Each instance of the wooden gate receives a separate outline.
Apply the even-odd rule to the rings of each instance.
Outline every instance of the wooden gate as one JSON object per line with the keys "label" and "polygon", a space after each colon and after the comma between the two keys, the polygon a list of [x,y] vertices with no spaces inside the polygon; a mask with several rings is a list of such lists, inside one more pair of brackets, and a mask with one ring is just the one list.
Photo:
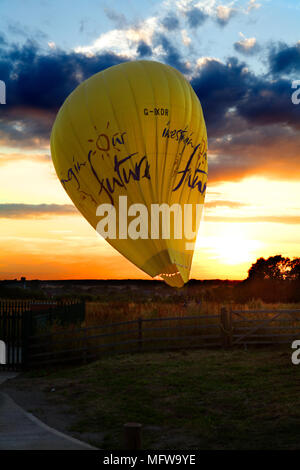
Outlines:
{"label": "wooden gate", "polygon": [[278,310],[274,309],[254,310],[228,310],[222,307],[221,314],[221,322],[224,339],[223,344],[227,347],[245,345],[264,345],[291,344],[292,341],[300,338],[300,309],[288,309]]}

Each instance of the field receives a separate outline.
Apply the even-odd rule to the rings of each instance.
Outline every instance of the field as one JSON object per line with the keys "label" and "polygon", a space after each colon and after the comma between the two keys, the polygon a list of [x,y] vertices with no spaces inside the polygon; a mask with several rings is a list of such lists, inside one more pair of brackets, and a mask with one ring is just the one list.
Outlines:
{"label": "field", "polygon": [[[285,343],[289,344],[300,335],[300,311],[299,304],[264,304],[260,301],[253,301],[243,305],[234,304],[221,304],[214,302],[198,302],[192,300],[183,304],[167,302],[125,302],[119,301],[87,302],[85,317],[74,323],[65,323],[63,314],[51,323],[39,322],[36,336],[30,340],[29,363],[31,367],[58,363],[75,362],[101,358],[102,354],[140,352],[194,348],[216,348],[233,346],[246,347],[250,345],[276,344]],[[224,305],[228,308],[225,316],[220,314]],[[229,314],[230,310],[240,309],[237,313]]]}
{"label": "field", "polygon": [[234,302],[197,301],[194,299],[180,302],[167,300],[163,302],[161,301],[149,301],[137,302],[115,301],[93,302],[87,302],[86,309],[85,326],[91,326],[114,322],[129,320],[135,320],[140,317],[145,318],[157,317],[161,318],[166,317],[177,317],[199,315],[218,315],[222,306],[226,307],[233,310],[265,310],[300,309],[300,303],[263,303],[260,299],[256,300],[254,299],[246,303],[242,304]]}
{"label": "field", "polygon": [[50,368],[24,374],[10,382],[8,389],[17,389],[23,405],[29,409],[51,425],[51,412],[45,414],[34,402],[34,397],[39,391],[54,409],[63,408],[65,414],[59,422],[69,423],[67,430],[75,436],[84,438],[101,449],[122,449],[122,425],[133,420],[143,424],[143,449],[300,449],[300,395],[299,391],[300,367],[292,364],[290,347],[237,350],[207,350],[133,354],[105,357],[88,365],[55,370]]}

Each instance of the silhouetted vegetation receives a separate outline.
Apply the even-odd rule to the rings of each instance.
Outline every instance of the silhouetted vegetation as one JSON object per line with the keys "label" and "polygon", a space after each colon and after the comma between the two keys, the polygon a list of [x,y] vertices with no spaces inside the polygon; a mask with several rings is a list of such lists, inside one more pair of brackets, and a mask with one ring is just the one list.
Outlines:
{"label": "silhouetted vegetation", "polygon": [[58,280],[47,281],[33,280],[29,281],[25,279],[9,281],[0,281],[0,298],[15,299],[38,299],[43,300],[77,298],[91,302],[132,302],[141,304],[146,302],[163,303],[175,303],[183,307],[189,302],[195,302],[199,304],[204,301],[209,302],[244,304],[256,299],[269,303],[295,303],[300,302],[300,258],[291,259],[277,254],[266,259],[260,258],[249,268],[247,280],[242,281],[220,280],[199,280],[191,279],[182,289],[175,289],[168,286],[163,281],[153,280]]}
{"label": "silhouetted vegetation", "polygon": [[266,302],[272,302],[295,303],[300,302],[300,258],[290,259],[277,255],[267,258],[269,259],[260,258],[252,265],[248,272],[248,278],[240,284],[236,292],[236,298],[238,302],[245,302],[253,298],[260,299]]}
{"label": "silhouetted vegetation", "polygon": [[45,292],[41,289],[30,288],[26,290],[24,288],[18,287],[0,286],[0,299],[23,299],[46,300],[47,296]]}

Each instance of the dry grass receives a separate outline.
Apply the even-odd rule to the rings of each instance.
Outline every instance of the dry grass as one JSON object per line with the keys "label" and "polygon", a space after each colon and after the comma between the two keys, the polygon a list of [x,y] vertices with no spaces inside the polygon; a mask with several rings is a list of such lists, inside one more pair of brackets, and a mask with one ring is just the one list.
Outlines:
{"label": "dry grass", "polygon": [[220,310],[220,304],[216,302],[205,302],[197,303],[193,301],[185,303],[177,303],[167,302],[163,303],[159,302],[146,302],[142,303],[126,302],[115,302],[88,302],[86,306],[86,316],[85,325],[88,326],[102,325],[103,324],[134,320],[141,318],[145,319],[152,318],[181,317],[203,315],[218,315]]}
{"label": "dry grass", "polygon": [[[221,307],[224,306],[233,310],[242,310],[246,312],[250,310],[273,310],[275,311],[285,309],[300,309],[300,303],[290,304],[277,303],[271,304],[262,302],[260,299],[254,299],[246,304],[228,303],[224,302],[222,303],[202,300],[200,304],[193,300],[186,303],[158,302],[146,302],[142,303],[134,302],[88,302],[86,305],[86,317],[84,326],[93,326],[124,321],[136,320],[140,317],[144,319],[151,318],[181,317],[203,315],[219,315]],[[256,318],[256,316],[252,314],[251,318]],[[257,318],[261,318],[258,313]]]}
{"label": "dry grass", "polygon": [[[183,304],[168,302],[111,302],[93,302],[87,303],[85,320],[79,325],[70,325],[66,328],[57,323],[51,324],[49,337],[38,340],[38,346],[34,346],[35,352],[41,355],[36,360],[46,360],[67,361],[73,358],[77,360],[82,358],[89,359],[97,357],[102,357],[105,352],[114,353],[178,348],[199,347],[222,347],[222,334],[220,326],[220,310],[222,305],[216,302],[205,302],[198,303],[193,301]],[[252,301],[245,305],[228,304],[227,308],[234,310],[241,310],[246,313],[244,319],[234,315],[234,334],[242,336],[264,321],[272,318],[277,310],[296,308],[300,308],[299,304],[290,305],[278,304],[264,304],[260,301]],[[245,340],[240,341],[240,345],[250,344],[251,341],[276,343],[280,339],[278,335],[285,335],[282,340],[292,339],[299,331],[300,309],[298,314],[291,315],[285,314],[265,326],[261,327]],[[274,310],[269,314],[248,312],[253,309],[268,310]],[[142,342],[140,334],[139,326],[142,326]],[[139,317],[143,319],[142,325],[138,323]],[[206,318],[207,314],[213,318]]]}

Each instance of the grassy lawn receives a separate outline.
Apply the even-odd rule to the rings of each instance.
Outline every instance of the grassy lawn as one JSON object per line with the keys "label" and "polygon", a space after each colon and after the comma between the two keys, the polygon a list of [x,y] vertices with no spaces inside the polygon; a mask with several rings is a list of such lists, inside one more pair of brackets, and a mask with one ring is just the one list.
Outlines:
{"label": "grassy lawn", "polygon": [[[69,431],[98,433],[105,437],[94,443],[103,449],[122,449],[122,428],[124,423],[134,421],[143,423],[143,449],[300,449],[300,367],[291,364],[291,350],[288,346],[282,349],[210,351],[202,350],[197,351],[161,352],[114,356],[84,366],[27,373],[24,378],[32,388],[42,386],[49,400],[69,404],[71,414],[77,418]],[[54,386],[55,394],[50,392]]]}

